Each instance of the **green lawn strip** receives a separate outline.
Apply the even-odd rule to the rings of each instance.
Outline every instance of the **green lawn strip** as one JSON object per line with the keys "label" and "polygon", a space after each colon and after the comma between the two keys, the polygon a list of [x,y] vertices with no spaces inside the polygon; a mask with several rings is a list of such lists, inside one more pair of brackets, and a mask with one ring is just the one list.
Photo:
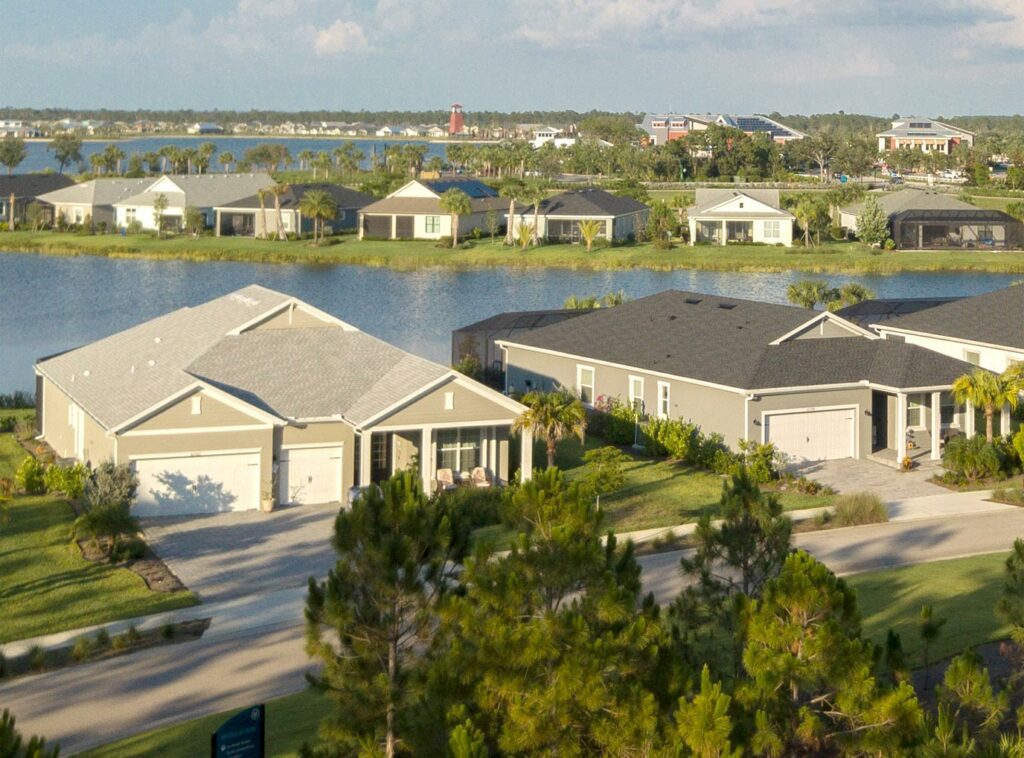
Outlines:
{"label": "green lawn strip", "polygon": [[257,262],[364,265],[406,270],[433,267],[461,269],[494,266],[599,270],[641,268],[657,270],[688,269],[728,271],[775,272],[798,270],[816,273],[894,273],[902,271],[982,271],[1024,273],[1024,252],[944,251],[901,251],[880,253],[856,242],[827,242],[813,248],[748,245],[677,247],[663,252],[646,243],[599,249],[588,254],[582,245],[554,244],[524,251],[484,239],[473,242],[469,249],[438,248],[434,241],[359,241],[353,234],[340,236],[336,244],[313,248],[308,241],[279,241],[221,237],[157,239],[146,235],[82,235],[66,233],[19,231],[0,234],[0,250],[70,255],[86,254],[176,260],[227,260]]}
{"label": "green lawn strip", "polygon": [[[242,709],[235,709],[134,736],[82,753],[83,758],[132,758],[157,755],[163,758],[191,758],[208,754],[211,734],[228,718]],[[331,712],[331,702],[315,691],[305,691],[266,702],[266,735],[267,755],[277,758],[296,756],[302,744],[315,738],[320,721]]]}
{"label": "green lawn strip", "polygon": [[857,591],[864,635],[878,644],[884,644],[887,632],[891,628],[899,633],[911,668],[922,665],[922,647],[918,630],[918,616],[922,606],[932,604],[935,618],[948,619],[930,653],[933,662],[985,643],[1008,636],[1010,629],[995,616],[994,609],[1002,589],[1004,565],[1010,545],[1006,552],[941,561],[854,575],[846,579]]}
{"label": "green lawn strip", "polygon": [[8,503],[9,521],[0,526],[0,613],[0,643],[195,605],[199,601],[191,592],[157,593],[149,591],[141,577],[126,569],[93,563],[84,559],[78,548],[69,538],[69,529],[75,515],[67,501],[47,496],[32,497],[20,496]]}
{"label": "green lawn strip", "polygon": [[24,458],[28,457],[28,454],[15,438],[13,434],[6,433],[0,435],[0,478],[4,478],[13,479],[17,469]]}

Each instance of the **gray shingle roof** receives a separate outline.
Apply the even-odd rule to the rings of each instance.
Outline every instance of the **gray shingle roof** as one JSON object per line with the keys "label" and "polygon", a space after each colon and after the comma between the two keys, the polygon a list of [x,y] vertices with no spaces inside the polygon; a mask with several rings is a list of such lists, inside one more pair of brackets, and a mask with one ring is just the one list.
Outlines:
{"label": "gray shingle roof", "polygon": [[868,328],[874,324],[882,324],[909,314],[924,310],[959,299],[954,297],[943,298],[909,298],[877,299],[867,300],[839,309],[836,314],[863,327]]}
{"label": "gray shingle roof", "polygon": [[710,210],[734,197],[745,196],[769,206],[778,211],[781,215],[792,216],[788,212],[783,210],[781,206],[779,190],[775,189],[746,189],[740,190],[725,188],[698,188],[695,197],[695,204],[687,210],[689,215],[706,215]]}
{"label": "gray shingle roof", "polygon": [[[598,188],[591,188],[563,192],[546,199],[540,203],[540,215],[583,217],[592,216],[604,217],[611,216],[619,216],[649,210],[648,206],[631,197],[616,195]],[[523,216],[534,214],[533,206],[531,205],[516,211]]]}
{"label": "gray shingle roof", "polygon": [[[152,205],[158,194],[163,194],[169,199],[171,206],[188,205],[200,208],[210,208],[255,194],[258,190],[273,186],[275,182],[269,174],[259,172],[244,174],[224,174],[176,175],[164,177],[170,180],[178,187],[178,191],[172,190],[154,191],[147,186],[142,192],[117,201],[115,205]],[[149,179],[150,185],[154,184],[159,180]]]}
{"label": "gray shingle roof", "polygon": [[140,179],[108,178],[93,179],[40,195],[39,199],[52,204],[64,203],[73,204],[102,205],[109,205],[142,191],[153,183],[155,179],[151,177]]}
{"label": "gray shingle roof", "polygon": [[[359,209],[375,201],[376,197],[340,185],[327,183],[289,184],[289,191],[283,194],[280,201],[282,209],[297,208],[306,193],[315,190],[327,192],[335,201],[340,209]],[[258,210],[260,206],[258,195],[254,193],[236,201],[230,202],[218,207],[235,209]],[[271,197],[265,199],[265,205],[269,208],[274,207],[274,201]]]}
{"label": "gray shingle roof", "polygon": [[[907,210],[980,210],[975,206],[958,199],[950,194],[913,188],[906,188],[893,192],[873,192],[869,195],[874,198],[884,213],[888,216]],[[866,200],[841,209],[842,214],[860,215],[866,204]]]}
{"label": "gray shingle roof", "polygon": [[944,386],[971,366],[916,346],[859,337],[792,340],[773,347],[772,342],[803,325],[817,314],[801,308],[690,292],[668,291],[518,335],[516,343],[746,390],[870,381],[897,387]]}
{"label": "gray shingle roof", "polygon": [[1020,349],[1024,349],[1024,286],[1016,285],[975,296],[961,299],[886,322],[883,326],[957,338],[971,341]]}
{"label": "gray shingle roof", "polygon": [[575,309],[547,309],[549,310],[517,311],[500,313],[490,317],[458,328],[455,332],[487,330],[518,329],[528,329],[537,328],[587,314],[589,310]]}
{"label": "gray shingle roof", "polygon": [[33,173],[29,174],[5,175],[0,176],[0,198],[7,200],[12,193],[18,198],[34,198],[46,193],[69,187],[75,183],[71,177],[65,175]]}

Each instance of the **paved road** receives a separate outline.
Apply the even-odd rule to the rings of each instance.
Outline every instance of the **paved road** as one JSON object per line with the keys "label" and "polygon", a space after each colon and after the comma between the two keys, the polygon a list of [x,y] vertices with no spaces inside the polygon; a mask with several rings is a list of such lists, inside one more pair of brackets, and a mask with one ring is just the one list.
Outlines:
{"label": "paved road", "polygon": [[[309,663],[302,649],[302,628],[298,626],[249,636],[223,637],[150,650],[120,658],[15,681],[0,688],[0,704],[11,709],[24,731],[59,740],[67,754],[163,724],[235,707],[304,688],[302,673]],[[1024,508],[976,515],[902,522],[797,535],[797,544],[813,553],[840,574],[988,552],[1008,550],[1015,536],[1024,535]],[[680,554],[676,552],[643,557],[645,587],[663,604],[673,599],[683,585],[677,569]]]}

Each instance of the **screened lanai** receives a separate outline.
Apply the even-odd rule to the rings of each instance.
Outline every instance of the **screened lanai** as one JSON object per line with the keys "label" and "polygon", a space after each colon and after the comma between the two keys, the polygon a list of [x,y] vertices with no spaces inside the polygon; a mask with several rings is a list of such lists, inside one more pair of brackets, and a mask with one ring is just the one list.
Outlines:
{"label": "screened lanai", "polygon": [[1018,249],[1024,247],[1024,224],[1004,212],[980,208],[968,209],[907,210],[891,216],[893,238],[900,249],[974,249],[985,250]]}

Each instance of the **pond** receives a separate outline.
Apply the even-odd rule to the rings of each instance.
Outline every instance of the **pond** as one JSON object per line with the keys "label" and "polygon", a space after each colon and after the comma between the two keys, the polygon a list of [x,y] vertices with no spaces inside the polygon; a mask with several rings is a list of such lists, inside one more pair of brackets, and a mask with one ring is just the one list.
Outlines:
{"label": "pond", "polygon": [[[421,356],[447,364],[451,356],[451,330],[503,311],[560,307],[568,295],[598,295],[622,289],[631,299],[674,288],[784,303],[787,284],[810,275],[801,272],[769,273],[688,271],[587,271],[483,268],[474,270],[424,269],[410,272],[346,265],[257,264],[228,262],[184,262],[0,253],[0,393],[34,388],[32,365],[38,358],[81,345],[182,306],[193,305],[254,283],[292,294],[364,330]],[[828,275],[833,286],[856,280],[868,286],[880,297],[921,297],[977,294],[1017,282],[1019,275],[945,272],[866,276]]]}

